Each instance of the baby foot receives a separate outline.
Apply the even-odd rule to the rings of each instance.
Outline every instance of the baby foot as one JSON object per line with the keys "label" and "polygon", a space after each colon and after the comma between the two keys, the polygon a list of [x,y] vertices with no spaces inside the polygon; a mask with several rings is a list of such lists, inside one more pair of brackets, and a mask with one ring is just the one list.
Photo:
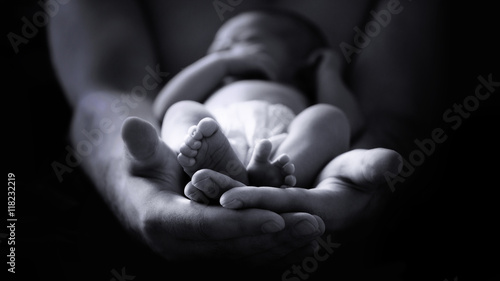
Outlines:
{"label": "baby foot", "polygon": [[184,143],[180,146],[180,153],[178,156],[178,161],[188,175],[191,176],[200,169],[210,169],[228,175],[236,180],[244,183],[248,182],[247,174],[245,168],[232,148],[228,140],[221,130],[217,122],[211,118],[204,118],[196,125],[190,128]]}
{"label": "baby foot", "polygon": [[290,162],[290,158],[285,154],[281,155],[271,162],[269,159],[272,148],[272,143],[268,140],[262,140],[256,145],[251,159],[247,167],[249,181],[251,185],[260,186],[271,186],[275,187],[290,186],[294,186],[296,182],[296,178],[293,174],[295,170],[294,165]]}

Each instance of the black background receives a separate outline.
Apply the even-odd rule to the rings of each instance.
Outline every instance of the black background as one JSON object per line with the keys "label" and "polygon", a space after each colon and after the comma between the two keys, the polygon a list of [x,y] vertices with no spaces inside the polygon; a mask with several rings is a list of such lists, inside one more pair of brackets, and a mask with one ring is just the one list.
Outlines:
{"label": "black background", "polygon": [[[223,265],[167,264],[145,249],[126,234],[92,188],[82,171],[78,169],[66,175],[62,184],[58,181],[51,167],[53,161],[64,163],[71,112],[54,75],[49,59],[45,28],[40,28],[37,34],[15,54],[7,38],[9,32],[20,33],[23,15],[29,18],[40,9],[36,1],[18,1],[6,7],[2,44],[4,65],[2,91],[4,114],[4,176],[11,172],[16,174],[16,277],[26,276],[30,280],[112,280],[112,269],[120,273],[125,266],[126,274],[135,276],[134,280],[178,280],[172,273],[182,271],[182,279],[229,275]],[[351,245],[342,245],[336,256],[323,264],[311,278],[321,279],[331,273],[329,280],[455,280],[498,280],[499,274],[499,233],[497,229],[500,205],[497,195],[499,171],[499,102],[498,89],[456,130],[450,130],[449,124],[438,122],[435,127],[445,128],[449,138],[403,185],[398,185],[394,196],[397,200],[388,206],[381,222],[366,242],[370,245],[351,255],[346,253]],[[496,14],[495,9],[478,3],[463,5],[448,0],[449,12],[446,53],[447,75],[443,77],[445,93],[449,101],[443,111],[472,94],[478,83],[477,76],[493,74],[493,80],[500,81],[498,69],[498,25],[493,24]],[[260,279],[281,280],[281,271],[267,271],[263,269],[240,269],[232,280],[254,277]],[[2,277],[6,271],[7,240],[1,238]],[[3,218],[0,233],[7,233]],[[420,139],[431,136],[430,131]]]}

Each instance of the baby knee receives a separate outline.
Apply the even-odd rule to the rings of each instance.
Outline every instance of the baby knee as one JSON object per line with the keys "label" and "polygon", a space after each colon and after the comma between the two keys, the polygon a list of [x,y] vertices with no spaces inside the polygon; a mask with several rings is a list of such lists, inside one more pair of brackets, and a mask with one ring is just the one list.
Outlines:
{"label": "baby knee", "polygon": [[315,122],[312,122],[313,128],[315,130],[323,132],[327,136],[335,136],[338,138],[343,135],[347,141],[350,139],[350,128],[348,120],[345,114],[342,110],[335,106],[327,104],[316,104],[311,109],[314,116]]}
{"label": "baby knee", "polygon": [[[203,116],[207,116],[206,110],[203,105],[197,102],[188,100],[183,100],[185,101],[180,101],[175,103],[169,107],[164,116],[163,119],[164,122],[168,120],[182,120],[186,118],[191,119],[192,116],[196,116],[200,115]],[[198,121],[202,119],[200,117]]]}
{"label": "baby knee", "polygon": [[309,108],[317,121],[318,124],[329,126],[333,125],[337,126],[339,125],[346,124],[347,126],[348,121],[346,116],[344,112],[339,108],[335,106],[328,104],[316,104]]}
{"label": "baby knee", "polygon": [[203,105],[197,102],[189,100],[184,100],[175,103],[168,108],[167,113],[170,112],[185,112],[194,108],[203,107]]}

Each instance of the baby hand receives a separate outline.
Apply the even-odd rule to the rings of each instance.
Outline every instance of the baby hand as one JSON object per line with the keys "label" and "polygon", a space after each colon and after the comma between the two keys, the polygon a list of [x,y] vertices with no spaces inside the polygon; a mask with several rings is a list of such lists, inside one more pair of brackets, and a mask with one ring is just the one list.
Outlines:
{"label": "baby hand", "polygon": [[320,49],[315,51],[309,56],[308,61],[309,65],[316,65],[317,69],[316,71],[320,73],[328,69],[336,70],[341,72],[345,66],[345,62],[342,58],[338,53],[331,49]]}

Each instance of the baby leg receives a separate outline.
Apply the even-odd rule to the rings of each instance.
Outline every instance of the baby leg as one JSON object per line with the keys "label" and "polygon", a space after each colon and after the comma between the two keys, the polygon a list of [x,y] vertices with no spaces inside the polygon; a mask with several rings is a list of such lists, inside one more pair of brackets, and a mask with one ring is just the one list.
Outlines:
{"label": "baby leg", "polygon": [[206,109],[204,105],[193,101],[182,101],[174,104],[169,108],[164,117],[161,130],[161,137],[172,150],[178,154],[181,146],[184,142],[187,130],[197,124],[204,118],[209,117],[213,117],[211,113]]}
{"label": "baby leg", "polygon": [[350,141],[350,129],[348,121],[344,113],[336,107],[325,104],[318,104],[310,107],[303,111],[293,120],[288,129],[289,133],[287,138],[283,142],[276,151],[276,155],[286,153],[295,165],[295,175],[297,182],[297,186],[307,188],[311,187],[320,170],[331,160],[336,156],[348,150]]}
{"label": "baby leg", "polygon": [[290,158],[284,153],[271,162],[270,160],[272,145],[269,140],[263,140],[256,144],[253,154],[247,167],[249,182],[251,185],[260,186],[269,186],[273,187],[290,186],[294,186],[296,182],[295,176],[293,174],[295,170],[294,165],[290,162]]}
{"label": "baby leg", "polygon": [[351,130],[351,134],[354,136],[361,131],[364,123],[364,119],[358,102],[343,80],[343,69],[345,65],[344,59],[337,53],[332,50],[326,49],[315,55],[321,55],[321,60],[318,66],[317,72],[316,83],[318,103],[324,103],[334,105],[343,111],[347,116]]}
{"label": "baby leg", "polygon": [[236,156],[227,139],[223,134],[213,116],[202,104],[192,101],[181,101],[171,106],[166,113],[163,121],[161,134],[162,138],[173,151],[177,153],[179,162],[189,176],[192,176],[197,170],[205,168],[228,174],[235,177],[235,179],[247,183],[247,178],[245,168]]}

